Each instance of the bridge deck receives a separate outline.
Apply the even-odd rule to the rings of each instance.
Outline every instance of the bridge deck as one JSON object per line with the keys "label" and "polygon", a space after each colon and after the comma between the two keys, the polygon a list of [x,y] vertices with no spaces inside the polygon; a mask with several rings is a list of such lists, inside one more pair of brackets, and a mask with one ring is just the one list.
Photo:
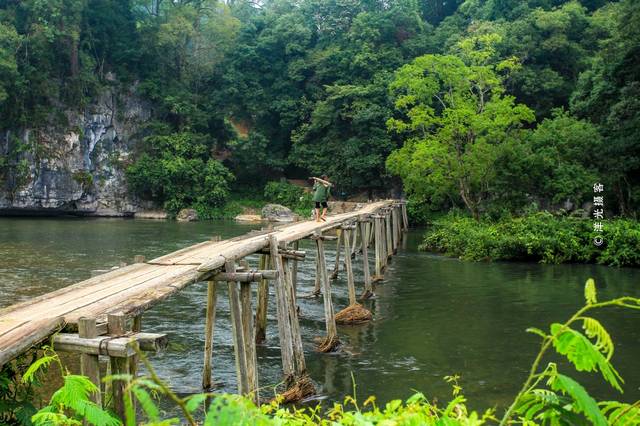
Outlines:
{"label": "bridge deck", "polygon": [[199,266],[206,263],[210,270],[223,267],[227,259],[238,259],[256,252],[267,246],[270,235],[275,235],[279,241],[291,242],[307,237],[315,232],[334,228],[359,216],[373,213],[382,208],[390,205],[393,201],[381,201],[365,205],[362,209],[352,212],[329,216],[326,222],[305,221],[282,226],[268,232],[251,233],[228,240],[215,242],[209,240],[143,263],[130,265],[0,310],[0,366],[67,324],[77,324],[78,317],[95,317],[100,322],[104,322],[107,314],[111,312],[122,312],[129,316],[138,315],[156,303],[190,284],[204,279],[212,273],[198,271]]}

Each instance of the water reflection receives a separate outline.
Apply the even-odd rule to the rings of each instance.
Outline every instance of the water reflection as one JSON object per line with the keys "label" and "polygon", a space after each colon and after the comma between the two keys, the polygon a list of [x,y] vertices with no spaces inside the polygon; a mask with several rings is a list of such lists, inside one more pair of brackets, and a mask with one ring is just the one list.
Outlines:
{"label": "water reflection", "polygon": [[[601,300],[626,294],[640,296],[640,271],[587,265],[545,265],[521,263],[468,263],[416,251],[420,231],[411,232],[405,246],[389,265],[385,281],[377,286],[375,298],[365,303],[375,316],[373,323],[338,327],[344,350],[334,355],[315,353],[313,339],[324,334],[322,299],[300,298],[301,328],[309,372],[318,385],[321,398],[341,401],[346,394],[353,394],[352,373],[360,400],[375,393],[379,402],[410,396],[413,389],[423,391],[430,399],[449,400],[451,388],[441,379],[446,375],[461,374],[461,384],[474,409],[507,404],[524,378],[538,345],[538,338],[523,331],[530,326],[546,329],[551,322],[564,320],[581,305],[584,280],[595,277]],[[90,270],[107,268],[140,254],[151,258],[219,234],[226,238],[247,232],[252,227],[229,222],[183,223],[110,219],[30,219],[4,218],[0,220],[0,307],[88,278]],[[165,353],[151,356],[155,367],[177,392],[186,394],[200,391],[204,334],[206,284],[198,283],[160,303],[143,316],[144,331],[168,333],[171,345]],[[611,310],[600,316],[617,344],[613,361],[626,381],[624,401],[640,399],[640,314]],[[234,392],[236,382],[225,285],[219,286],[218,309],[214,341],[213,379],[219,390]],[[275,305],[269,308],[266,345],[258,347],[259,378],[265,397],[280,380],[282,372],[275,319]],[[305,240],[299,248],[307,251],[307,259],[298,269],[298,295],[310,294],[314,284],[313,244]],[[599,398],[621,397],[595,376],[574,374]],[[348,306],[348,296],[343,273],[332,288],[336,311]],[[362,265],[359,256],[354,263],[357,289],[361,292]],[[330,270],[333,266],[335,244],[326,247]],[[252,266],[257,266],[256,256],[249,259]],[[276,300],[272,290],[270,301]]]}

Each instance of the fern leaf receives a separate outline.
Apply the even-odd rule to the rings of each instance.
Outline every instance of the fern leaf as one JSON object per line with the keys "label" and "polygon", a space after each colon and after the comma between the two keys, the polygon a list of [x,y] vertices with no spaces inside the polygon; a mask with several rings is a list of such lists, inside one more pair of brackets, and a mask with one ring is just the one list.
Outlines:
{"label": "fern leaf", "polygon": [[543,331],[539,329],[534,327],[531,327],[526,329],[526,332],[532,333],[537,335],[543,338],[546,338],[547,336]]}
{"label": "fern leaf", "polygon": [[158,422],[160,415],[158,408],[149,394],[146,390],[138,386],[133,386],[132,391],[141,405],[144,411],[150,420],[154,422]]}
{"label": "fern leaf", "polygon": [[615,426],[635,426],[640,425],[640,400],[634,404],[629,404],[616,401],[604,401],[599,403],[602,412],[607,418],[610,425]]}
{"label": "fern leaf", "polygon": [[595,281],[591,278],[586,281],[584,292],[585,297],[587,305],[591,305],[592,304],[597,303],[596,290]]}
{"label": "fern leaf", "polygon": [[564,328],[559,324],[556,323],[551,326],[551,331],[554,338],[553,344],[557,352],[566,356],[569,361],[573,364],[578,371],[599,371],[605,380],[610,383],[613,387],[623,393],[620,383],[624,382],[620,376],[603,354],[588,338],[581,333],[570,328]]}
{"label": "fern leaf", "polygon": [[26,372],[24,374],[22,380],[25,383],[32,383],[35,379],[36,374],[42,369],[46,369],[50,364],[52,362],[56,359],[56,356],[43,356],[30,365]]}
{"label": "fern leaf", "polygon": [[585,334],[591,339],[595,339],[595,347],[605,355],[607,360],[610,360],[614,351],[614,344],[609,334],[599,321],[590,317],[583,317],[583,329],[585,330]]}
{"label": "fern leaf", "polygon": [[207,398],[207,394],[195,394],[190,397],[186,403],[186,407],[189,412],[192,412],[196,410],[206,399]]}
{"label": "fern leaf", "polygon": [[596,402],[578,382],[567,376],[559,374],[555,376],[550,384],[553,390],[562,392],[569,395],[574,401],[573,407],[574,411],[584,414],[595,426],[607,426],[608,424],[606,419],[600,410]]}

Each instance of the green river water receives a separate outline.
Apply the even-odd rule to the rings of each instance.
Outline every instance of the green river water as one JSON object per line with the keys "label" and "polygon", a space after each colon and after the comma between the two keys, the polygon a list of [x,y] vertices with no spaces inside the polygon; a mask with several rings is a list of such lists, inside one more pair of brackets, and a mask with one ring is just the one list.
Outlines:
{"label": "green river water", "polygon": [[[625,295],[640,296],[640,270],[610,268],[591,265],[545,265],[525,263],[471,263],[417,251],[422,230],[412,230],[399,254],[393,258],[383,281],[376,287],[376,297],[366,303],[376,317],[367,325],[338,327],[343,346],[338,354],[320,354],[313,351],[313,337],[324,335],[322,299],[299,299],[302,332],[308,368],[318,387],[318,399],[339,400],[352,392],[352,373],[356,383],[359,399],[375,394],[379,402],[408,397],[415,389],[441,401],[450,399],[450,386],[443,381],[445,375],[460,374],[460,382],[472,408],[504,407],[517,392],[537,351],[539,338],[524,331],[531,326],[546,329],[551,322],[566,320],[583,302],[583,284],[589,276],[596,279],[600,300]],[[141,253],[149,259],[220,234],[224,238],[240,235],[256,227],[227,221],[192,223],[114,219],[46,218],[0,218],[0,308],[90,277],[90,270],[108,268]],[[200,391],[206,286],[199,282],[144,314],[143,331],[168,333],[171,344],[166,352],[150,357],[158,371],[181,395]],[[613,362],[625,380],[625,395],[618,394],[595,375],[576,374],[565,362],[559,368],[582,381],[597,398],[630,401],[640,400],[640,312],[609,310],[599,316],[617,344]],[[213,372],[219,390],[233,392],[236,384],[226,296],[223,290],[218,299]],[[260,386],[276,385],[281,374],[274,306],[270,306],[267,345],[258,349]],[[305,240],[300,249],[306,249],[309,257],[299,268],[298,294],[309,293],[313,285],[313,249]],[[341,278],[333,284],[333,299],[337,311],[347,305],[346,283]],[[361,289],[361,257],[355,263],[356,285]],[[330,244],[327,260],[332,268],[334,244]]]}

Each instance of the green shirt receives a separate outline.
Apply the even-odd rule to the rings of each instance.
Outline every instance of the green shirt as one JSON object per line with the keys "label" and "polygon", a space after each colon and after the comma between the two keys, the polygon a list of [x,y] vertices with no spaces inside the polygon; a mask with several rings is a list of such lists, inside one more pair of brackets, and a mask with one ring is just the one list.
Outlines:
{"label": "green shirt", "polygon": [[319,182],[315,182],[314,186],[313,187],[314,192],[313,199],[314,202],[326,202],[328,199],[330,195],[330,188],[329,186],[325,187],[324,185]]}

